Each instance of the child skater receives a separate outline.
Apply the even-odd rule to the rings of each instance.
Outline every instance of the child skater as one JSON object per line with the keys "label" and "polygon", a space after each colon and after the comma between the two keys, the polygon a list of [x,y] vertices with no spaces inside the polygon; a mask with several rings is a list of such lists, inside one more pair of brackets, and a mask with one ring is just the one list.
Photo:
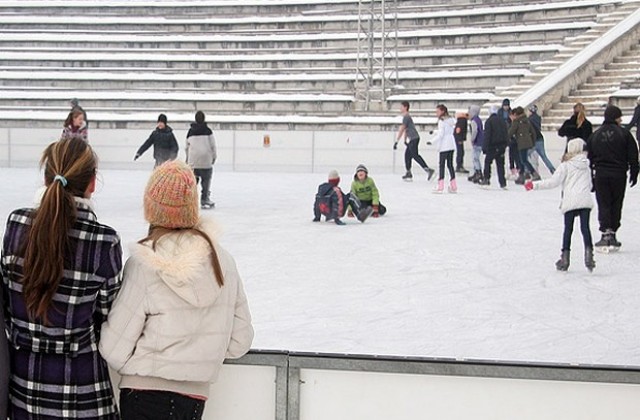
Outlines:
{"label": "child skater", "polygon": [[[373,212],[372,217],[376,218],[385,214],[386,212],[386,207],[381,204],[379,200],[379,191],[373,179],[368,174],[368,170],[365,165],[361,164],[357,167],[351,186],[351,194],[358,198],[360,201],[362,206],[372,206]],[[349,217],[354,217],[353,211],[351,209],[347,212]]]}
{"label": "child skater", "polygon": [[590,166],[584,150],[585,144],[582,139],[576,138],[568,142],[566,154],[562,157],[562,162],[551,178],[534,182],[530,180],[525,183],[525,188],[529,191],[533,189],[550,189],[562,184],[562,195],[560,208],[564,215],[565,222],[561,258],[555,263],[558,271],[567,271],[570,264],[570,256],[571,238],[573,230],[574,219],[579,216],[585,251],[584,262],[587,269],[591,272],[595,267],[592,238],[589,225],[590,212],[593,207],[593,201],[591,196],[592,182]]}
{"label": "child skater", "polygon": [[363,207],[359,199],[353,194],[346,194],[339,188],[340,178],[339,173],[335,170],[330,170],[328,177],[328,182],[321,184],[318,188],[314,204],[314,217],[313,222],[319,222],[322,214],[325,216],[326,221],[334,220],[335,224],[340,225],[346,224],[339,219],[345,215],[348,206],[350,206],[358,220],[363,223],[373,212],[372,206]]}
{"label": "child skater", "polygon": [[456,148],[454,132],[456,122],[455,119],[449,116],[447,107],[440,103],[436,108],[436,115],[438,119],[438,132],[433,142],[436,146],[439,152],[439,176],[438,183],[433,193],[443,193],[444,188],[445,166],[446,165],[450,174],[450,184],[448,190],[451,193],[457,193],[457,187],[453,162],[453,155]]}

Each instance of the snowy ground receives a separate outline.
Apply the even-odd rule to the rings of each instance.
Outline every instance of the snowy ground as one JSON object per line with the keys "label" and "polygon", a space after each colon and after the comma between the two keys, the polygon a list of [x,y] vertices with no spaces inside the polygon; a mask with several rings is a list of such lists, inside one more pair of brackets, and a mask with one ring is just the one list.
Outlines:
{"label": "snowy ground", "polygon": [[[311,222],[313,194],[325,175],[311,174],[218,173],[213,183],[217,208],[206,215],[216,218],[224,231],[219,240],[235,256],[248,293],[256,330],[254,348],[308,351],[593,364],[640,365],[640,332],[636,326],[640,315],[640,285],[637,271],[640,254],[640,201],[637,189],[628,191],[619,238],[625,246],[616,255],[597,255],[597,269],[590,275],[582,266],[582,246],[578,228],[574,234],[574,251],[569,273],[556,273],[554,263],[559,254],[563,221],[558,210],[560,190],[528,192],[510,183],[510,191],[482,190],[461,178],[459,195],[431,195],[432,184],[420,178],[413,183],[402,183],[399,175],[373,174],[390,214],[363,224],[347,219],[348,226]],[[146,229],[142,216],[142,195],[148,171],[104,171],[95,199],[98,218],[118,230],[127,244],[143,236]],[[3,181],[0,217],[3,221],[13,208],[30,204],[41,175],[34,170],[0,168]],[[595,212],[592,216],[592,233],[599,239]],[[351,174],[343,174],[342,187],[348,188]]]}

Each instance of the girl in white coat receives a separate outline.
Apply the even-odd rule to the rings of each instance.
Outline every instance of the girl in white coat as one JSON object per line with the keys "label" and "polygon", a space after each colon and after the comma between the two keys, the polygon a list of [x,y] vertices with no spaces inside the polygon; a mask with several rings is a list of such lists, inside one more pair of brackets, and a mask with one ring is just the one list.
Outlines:
{"label": "girl in white coat", "polygon": [[561,259],[556,262],[556,268],[560,271],[567,271],[570,260],[571,239],[575,218],[579,216],[585,251],[585,266],[591,272],[595,266],[592,238],[589,225],[590,212],[593,207],[593,200],[591,195],[592,185],[591,169],[588,160],[584,151],[585,143],[582,139],[577,138],[568,142],[567,153],[563,156],[561,164],[550,179],[535,182],[529,181],[524,185],[527,190],[540,189],[549,189],[562,185],[562,195],[560,209],[564,214],[564,230]]}
{"label": "girl in white coat", "polygon": [[214,241],[215,230],[210,223],[200,220],[196,179],[191,168],[187,164],[176,160],[165,163],[155,169],[147,185],[144,200],[145,219],[150,223],[149,235],[134,245],[124,270],[122,288],[103,327],[99,347],[108,364],[121,375],[120,407],[122,420],[171,418],[180,419],[201,419],[211,384],[216,380],[224,359],[242,357],[249,349],[254,335],[246,297],[233,257]]}
{"label": "girl in white coat", "polygon": [[440,103],[436,108],[436,115],[438,119],[438,131],[436,136],[434,142],[439,152],[439,173],[438,184],[433,192],[438,193],[442,193],[444,189],[445,163],[449,171],[450,177],[449,192],[453,193],[457,193],[457,185],[455,177],[455,172],[453,164],[453,157],[456,146],[454,134],[456,120],[449,116],[447,107]]}

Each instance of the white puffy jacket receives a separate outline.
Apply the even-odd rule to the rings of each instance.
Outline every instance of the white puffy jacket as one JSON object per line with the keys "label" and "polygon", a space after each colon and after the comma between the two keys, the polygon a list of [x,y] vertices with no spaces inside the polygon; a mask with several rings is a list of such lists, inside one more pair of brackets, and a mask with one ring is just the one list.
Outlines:
{"label": "white puffy jacket", "polygon": [[438,122],[438,129],[437,134],[433,142],[436,146],[438,152],[454,151],[456,147],[454,135],[456,120],[450,117],[445,120],[439,119]]}
{"label": "white puffy jacket", "polygon": [[[148,245],[135,244],[124,269],[123,286],[102,329],[99,346],[102,356],[122,377],[120,388],[163,390],[208,397],[210,383],[216,380],[224,358],[239,358],[249,350],[254,334],[246,296],[233,258],[221,246],[215,246],[224,276],[224,286],[220,287],[216,281],[210,259],[210,247],[204,239],[193,234],[176,232],[163,237],[158,241],[155,251]],[[201,223],[198,227],[212,238],[215,231],[211,223]]]}
{"label": "white puffy jacket", "polygon": [[589,161],[584,154],[580,154],[567,161],[563,162],[556,170],[551,178],[533,183],[535,189],[549,189],[562,185],[562,195],[560,209],[563,213],[573,210],[588,208],[591,209],[594,205],[591,191],[592,189],[592,183],[591,170],[589,165]]}

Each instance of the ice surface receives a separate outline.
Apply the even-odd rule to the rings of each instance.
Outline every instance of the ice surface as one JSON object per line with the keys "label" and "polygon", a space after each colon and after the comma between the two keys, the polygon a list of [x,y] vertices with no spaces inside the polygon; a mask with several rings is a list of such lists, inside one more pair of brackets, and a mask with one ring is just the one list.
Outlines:
{"label": "ice surface", "polygon": [[[257,332],[253,348],[307,351],[595,364],[640,365],[639,329],[640,309],[638,262],[640,255],[640,205],[637,188],[628,191],[619,238],[624,245],[618,254],[596,255],[597,268],[589,275],[582,265],[582,243],[576,226],[571,267],[566,274],[557,273],[553,264],[559,255],[562,230],[558,190],[527,192],[511,183],[509,191],[492,190],[483,190],[459,176],[459,195],[432,195],[433,182],[427,182],[416,170],[414,183],[401,182],[399,174],[376,173],[376,168],[369,168],[379,187],[389,214],[379,219],[370,219],[364,225],[346,217],[347,226],[311,222],[313,194],[325,174],[241,173],[217,173],[212,186],[217,207],[205,215],[215,218],[223,230],[219,240],[234,255],[247,290]],[[101,171],[101,183],[94,197],[99,219],[119,230],[125,244],[144,236],[146,225],[142,218],[142,194],[149,171]],[[30,204],[41,177],[37,170],[0,168],[3,181],[0,217],[4,220],[12,209]],[[342,173],[342,186],[348,189],[351,173]],[[599,238],[595,213],[591,225],[594,238]]]}

